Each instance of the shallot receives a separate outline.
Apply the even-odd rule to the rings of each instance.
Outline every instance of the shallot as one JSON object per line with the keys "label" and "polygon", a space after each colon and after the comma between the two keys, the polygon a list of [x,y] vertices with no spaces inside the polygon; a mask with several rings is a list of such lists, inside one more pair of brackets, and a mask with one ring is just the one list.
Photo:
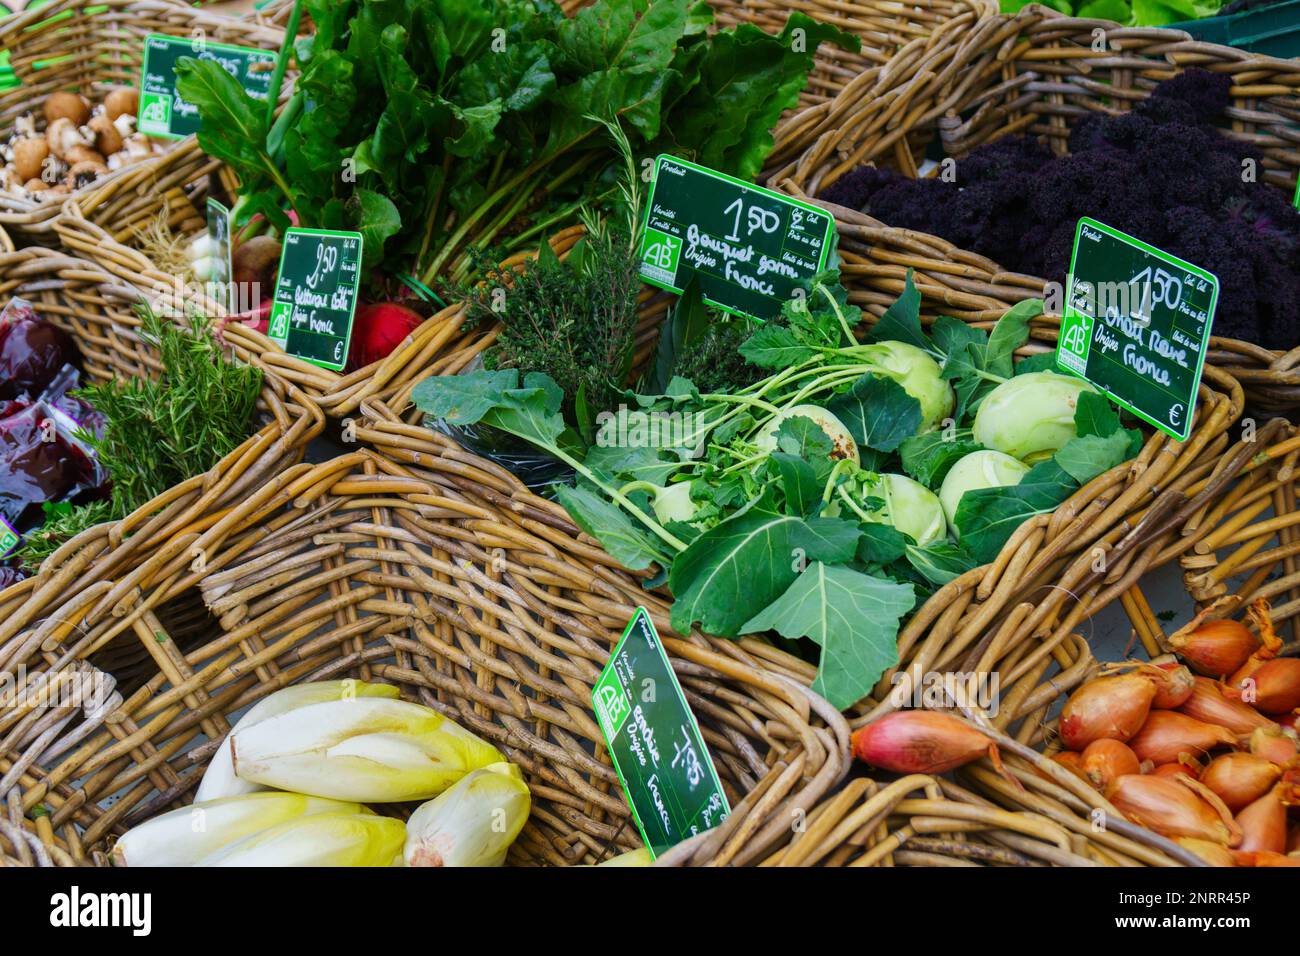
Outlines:
{"label": "shallot", "polygon": [[1195,782],[1183,777],[1167,778],[1158,776],[1130,774],[1119,777],[1106,792],[1106,796],[1117,809],[1132,821],[1170,838],[1191,837],[1222,845],[1235,846],[1241,842],[1241,832],[1230,816],[1226,817],[1194,789]]}
{"label": "shallot", "polygon": [[1161,764],[1177,761],[1182,755],[1199,756],[1219,746],[1234,746],[1238,737],[1225,727],[1204,722],[1175,711],[1152,711],[1138,734],[1130,739],[1129,744],[1140,761],[1149,760]]}
{"label": "shallot", "polygon": [[1200,781],[1216,793],[1234,814],[1270,791],[1281,775],[1281,767],[1263,758],[1246,752],[1234,752],[1215,757],[1200,775]]}
{"label": "shallot", "polygon": [[1126,741],[1140,729],[1146,720],[1156,693],[1155,683],[1148,677],[1133,672],[1090,680],[1073,693],[1064,705],[1059,722],[1061,738],[1067,748],[1081,751],[1094,741],[1105,738]]}
{"label": "shallot", "polygon": [[893,712],[854,731],[851,740],[853,754],[870,765],[898,773],[938,773],[953,769],[987,755],[999,770],[1003,772],[997,746],[991,738],[956,717],[932,711],[907,710]]}

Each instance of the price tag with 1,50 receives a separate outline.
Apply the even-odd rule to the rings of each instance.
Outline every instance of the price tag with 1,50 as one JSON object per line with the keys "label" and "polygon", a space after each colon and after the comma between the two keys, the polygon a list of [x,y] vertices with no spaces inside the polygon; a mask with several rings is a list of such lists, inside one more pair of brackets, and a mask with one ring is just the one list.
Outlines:
{"label": "price tag with 1,50", "polygon": [[680,294],[694,276],[706,301],[719,309],[761,321],[774,318],[805,282],[826,269],[834,246],[834,221],[830,213],[813,205],[669,155],[657,157],[640,252],[640,276],[645,282]]}
{"label": "price tag with 1,50", "polygon": [[363,241],[361,233],[293,227],[288,230],[284,237],[274,299],[269,320],[268,337],[290,354],[333,371],[341,371],[346,367],[360,282]]}
{"label": "price tag with 1,50", "polygon": [[1190,436],[1193,413],[1218,296],[1219,281],[1213,274],[1086,216],[1078,221],[1055,362],[1059,369],[1084,378],[1128,411],[1182,442]]}

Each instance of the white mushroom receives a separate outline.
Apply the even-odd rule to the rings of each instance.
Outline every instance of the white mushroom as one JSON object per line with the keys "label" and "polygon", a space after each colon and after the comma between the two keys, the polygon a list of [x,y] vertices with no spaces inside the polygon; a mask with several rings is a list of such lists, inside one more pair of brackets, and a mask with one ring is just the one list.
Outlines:
{"label": "white mushroom", "polygon": [[69,118],[61,117],[52,121],[47,128],[46,137],[50,152],[61,159],[66,157],[69,150],[77,146],[91,146],[94,141],[94,132],[86,128],[77,127]]}

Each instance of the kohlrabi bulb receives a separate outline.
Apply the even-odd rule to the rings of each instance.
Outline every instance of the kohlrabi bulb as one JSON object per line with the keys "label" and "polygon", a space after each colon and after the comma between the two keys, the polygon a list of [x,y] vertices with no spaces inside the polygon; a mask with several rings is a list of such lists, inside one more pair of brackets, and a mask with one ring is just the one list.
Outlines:
{"label": "kohlrabi bulb", "polygon": [[873,483],[864,489],[865,496],[882,499],[885,503],[883,507],[871,514],[872,520],[891,525],[914,540],[919,546],[925,546],[943,538],[946,532],[945,514],[938,496],[917,481],[900,474],[880,474]]}
{"label": "kohlrabi bulb", "polygon": [[762,428],[754,439],[754,443],[760,451],[769,452],[776,450],[778,439],[777,434],[782,423],[790,419],[799,417],[808,418],[818,425],[832,442],[831,458],[838,460],[849,460],[855,465],[861,463],[858,446],[848,429],[837,416],[821,406],[805,404],[792,407],[775,416]]}
{"label": "kohlrabi bulb", "polygon": [[1035,461],[1048,458],[1076,435],[1075,412],[1080,393],[1096,391],[1087,382],[1079,378],[1044,371],[1020,375],[998,385],[980,404],[973,426],[973,436],[980,444],[1024,461]]}
{"label": "kohlrabi bulb", "polygon": [[955,538],[959,535],[954,521],[958,506],[964,492],[986,488],[1018,485],[1029,470],[1028,466],[1006,454],[992,450],[981,450],[967,454],[957,461],[948,472],[940,488],[939,498],[950,529]]}
{"label": "kohlrabi bulb", "polygon": [[891,340],[877,343],[871,347],[871,356],[887,375],[903,387],[908,394],[920,403],[923,419],[919,432],[928,432],[939,426],[952,412],[955,402],[953,390],[943,377],[940,365],[929,355],[921,349],[906,343]]}

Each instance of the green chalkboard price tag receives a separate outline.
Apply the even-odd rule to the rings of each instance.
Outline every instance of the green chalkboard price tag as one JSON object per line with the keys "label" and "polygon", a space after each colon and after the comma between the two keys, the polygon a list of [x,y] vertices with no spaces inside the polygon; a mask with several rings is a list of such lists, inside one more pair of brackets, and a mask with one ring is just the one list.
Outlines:
{"label": "green chalkboard price tag", "polygon": [[1084,378],[1130,412],[1180,441],[1187,439],[1218,297],[1218,279],[1210,273],[1086,216],[1078,221],[1056,356],[1057,367]]}
{"label": "green chalkboard price tag", "polygon": [[274,301],[270,314],[268,336],[288,353],[325,368],[341,372],[346,365],[352,330],[352,321],[357,304],[363,241],[360,233],[300,228],[289,228],[284,238]]}
{"label": "green chalkboard price tag", "polygon": [[0,516],[0,559],[8,557],[18,546],[21,541],[21,536],[4,518]]}
{"label": "green chalkboard price tag", "polygon": [[186,56],[216,61],[240,82],[241,86],[255,99],[265,100],[268,96],[277,53],[191,38],[152,34],[145,39],[137,128],[140,132],[156,137],[179,139],[197,132],[201,123],[197,108],[177,95],[174,67],[179,59]]}
{"label": "green chalkboard price tag", "polygon": [[593,689],[593,704],[612,759],[639,830],[652,857],[684,840],[719,825],[731,812],[710,755],[647,611],[639,606]]}
{"label": "green chalkboard price tag", "polygon": [[707,303],[731,313],[761,320],[772,319],[805,281],[825,269],[833,249],[834,223],[832,216],[818,207],[671,156],[660,155],[656,163],[640,253],[640,276],[645,282],[680,294],[695,275]]}
{"label": "green chalkboard price tag", "polygon": [[217,200],[209,198],[207,202],[207,231],[212,265],[208,282],[209,296],[225,303],[228,310],[235,310],[235,297],[231,288],[232,262],[230,210]]}

